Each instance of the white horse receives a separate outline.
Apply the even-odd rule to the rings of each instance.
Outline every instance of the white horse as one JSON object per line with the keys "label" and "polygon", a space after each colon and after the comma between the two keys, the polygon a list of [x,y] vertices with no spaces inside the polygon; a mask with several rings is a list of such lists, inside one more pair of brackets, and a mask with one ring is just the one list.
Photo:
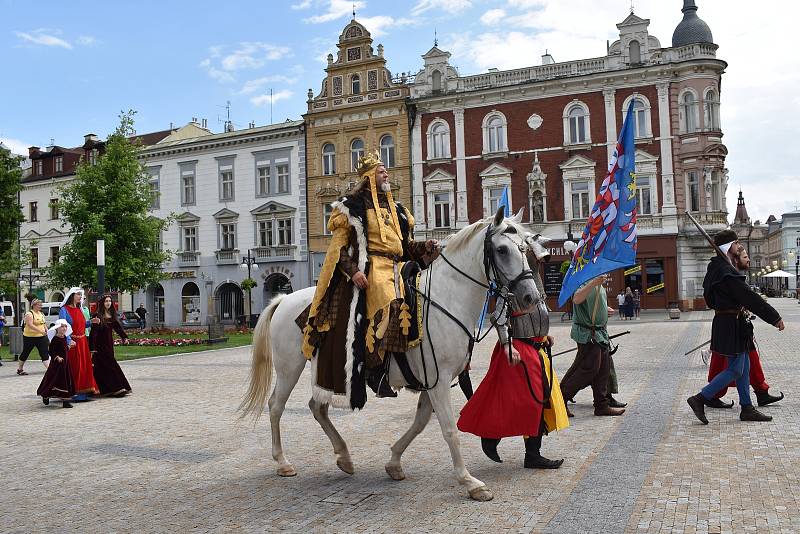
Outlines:
{"label": "white horse", "polygon": [[[453,316],[448,316],[435,306],[422,305],[426,312],[423,319],[424,338],[422,344],[407,352],[408,362],[417,379],[422,381],[424,360],[430,388],[421,392],[413,424],[391,448],[391,457],[384,469],[393,480],[405,479],[400,457],[411,442],[424,429],[434,409],[444,438],[449,447],[457,480],[467,489],[471,499],[489,501],[494,497],[484,483],[468,474],[461,454],[455,414],[450,400],[450,383],[466,367],[469,338],[462,326],[472,331],[484,303],[489,282],[512,290],[517,297],[531,308],[541,299],[540,294],[531,278],[526,256],[525,230],[518,224],[518,217],[504,219],[501,208],[494,217],[477,222],[463,229],[450,239],[444,252],[422,273],[420,291]],[[272,435],[272,452],[279,476],[294,476],[297,472],[285,455],[281,442],[280,421],[285,405],[307,362],[300,350],[303,335],[295,322],[296,317],[310,304],[314,294],[314,288],[310,287],[273,300],[262,313],[254,331],[252,361],[249,387],[241,406],[242,418],[249,413],[256,418],[263,412],[265,399],[271,387],[273,360],[276,372],[276,385],[268,401]],[[328,417],[328,404],[322,404],[312,397],[308,406],[332,443],[337,466],[346,473],[353,474],[354,468],[347,445]],[[389,384],[396,389],[407,385],[397,365],[390,365]],[[312,377],[316,376],[317,357],[311,359]],[[487,274],[484,263],[485,253],[493,268]]]}

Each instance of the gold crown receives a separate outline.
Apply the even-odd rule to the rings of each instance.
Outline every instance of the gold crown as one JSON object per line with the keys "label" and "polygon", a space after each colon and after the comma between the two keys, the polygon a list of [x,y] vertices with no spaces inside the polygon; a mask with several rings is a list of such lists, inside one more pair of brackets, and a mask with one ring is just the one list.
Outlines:
{"label": "gold crown", "polygon": [[380,154],[377,150],[371,153],[367,153],[363,156],[359,158],[357,168],[358,173],[362,176],[369,171],[377,166],[384,165],[380,158]]}

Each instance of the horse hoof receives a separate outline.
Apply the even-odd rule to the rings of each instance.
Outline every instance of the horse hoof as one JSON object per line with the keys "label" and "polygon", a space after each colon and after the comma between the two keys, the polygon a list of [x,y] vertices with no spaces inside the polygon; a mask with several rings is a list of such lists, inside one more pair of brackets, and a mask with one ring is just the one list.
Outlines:
{"label": "horse hoof", "polygon": [[386,464],[385,469],[388,474],[392,480],[399,481],[406,479],[403,469],[400,465]]}
{"label": "horse hoof", "polygon": [[469,491],[470,498],[477,501],[484,502],[489,501],[493,499],[493,494],[488,490],[486,486],[480,486],[482,487],[475,488]]}
{"label": "horse hoof", "polygon": [[295,468],[291,465],[284,465],[277,468],[277,474],[282,477],[292,477],[297,475]]}
{"label": "horse hoof", "polygon": [[336,463],[340,470],[341,470],[349,475],[354,475],[354,466],[351,460],[347,460],[337,459]]}

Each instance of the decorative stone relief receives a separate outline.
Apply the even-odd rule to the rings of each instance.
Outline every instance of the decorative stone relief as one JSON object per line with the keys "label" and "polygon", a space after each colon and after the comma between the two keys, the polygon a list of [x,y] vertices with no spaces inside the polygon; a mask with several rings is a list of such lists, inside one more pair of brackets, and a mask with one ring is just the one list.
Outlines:
{"label": "decorative stone relief", "polygon": [[368,73],[368,90],[372,91],[377,90],[378,86],[377,71],[375,70],[369,70]]}
{"label": "decorative stone relief", "polygon": [[361,48],[359,47],[355,47],[353,48],[348,48],[347,51],[347,60],[350,61],[355,61],[361,59]]}
{"label": "decorative stone relief", "polygon": [[543,121],[542,117],[537,114],[532,114],[527,121],[528,126],[533,130],[536,130],[542,125]]}
{"label": "decorative stone relief", "polygon": [[333,79],[333,96],[341,96],[343,93],[343,81],[341,76],[334,76]]}

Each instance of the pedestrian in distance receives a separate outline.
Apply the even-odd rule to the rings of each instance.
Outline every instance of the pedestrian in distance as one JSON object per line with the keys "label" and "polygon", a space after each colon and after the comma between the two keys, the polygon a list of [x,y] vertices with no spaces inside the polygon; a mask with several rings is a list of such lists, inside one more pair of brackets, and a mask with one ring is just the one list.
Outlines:
{"label": "pedestrian in distance", "polygon": [[641,301],[641,295],[638,289],[635,289],[633,293],[634,314],[636,319],[640,319]]}
{"label": "pedestrian in distance", "polygon": [[620,290],[617,296],[618,308],[618,314],[619,320],[624,320],[625,293],[624,290]]}
{"label": "pedestrian in distance", "polygon": [[[0,313],[0,350],[2,349],[3,343],[4,327],[6,322],[6,318],[3,314],[1,310]],[[0,366],[2,366],[2,362],[0,357]]]}
{"label": "pedestrian in distance", "polygon": [[634,314],[634,300],[633,293],[630,287],[627,287],[625,291],[624,300],[624,308],[625,320],[633,320]]}
{"label": "pedestrian in distance", "polygon": [[72,408],[72,404],[69,402],[75,393],[74,386],[67,357],[68,349],[75,346],[75,342],[71,340],[72,328],[66,320],[59,318],[47,332],[47,339],[49,339],[49,352],[51,359],[51,363],[48,367],[37,391],[37,395],[41,396],[44,405],[49,405],[51,397],[61,399],[63,408]]}
{"label": "pedestrian in distance", "polygon": [[142,302],[139,306],[135,311],[135,312],[139,318],[139,324],[140,330],[144,330],[146,327],[146,319],[147,311]]}
{"label": "pedestrian in distance", "polygon": [[43,364],[47,368],[49,364],[48,344],[46,323],[44,315],[41,311],[42,307],[42,302],[35,297],[31,302],[29,311],[25,313],[23,319],[24,323],[23,334],[23,348],[19,358],[17,375],[23,376],[29,374],[24,369],[24,365],[35,346]]}

